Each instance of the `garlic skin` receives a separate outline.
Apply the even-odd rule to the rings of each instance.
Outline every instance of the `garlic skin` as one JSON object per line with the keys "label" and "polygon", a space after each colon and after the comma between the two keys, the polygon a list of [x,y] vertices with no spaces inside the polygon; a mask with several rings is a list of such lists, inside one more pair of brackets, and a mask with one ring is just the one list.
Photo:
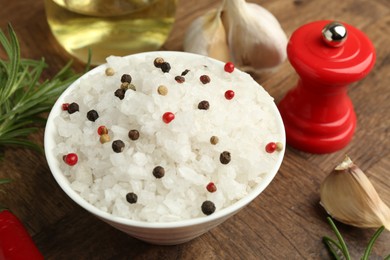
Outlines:
{"label": "garlic skin", "polygon": [[200,17],[194,20],[186,32],[183,45],[184,51],[208,56],[225,62],[231,61],[239,68],[245,71],[261,72],[261,71],[273,69],[285,61],[287,56],[286,49],[288,40],[286,35],[276,18],[266,9],[254,3],[248,3],[244,0],[223,0],[219,10],[212,10]]}
{"label": "garlic skin", "polygon": [[372,184],[362,170],[352,162],[352,161],[347,155],[343,162],[336,167],[325,179],[322,183],[320,188],[321,204],[330,215],[337,220],[346,224],[363,228],[378,228],[383,226],[390,231],[390,209],[381,199]]}
{"label": "garlic skin", "polygon": [[183,47],[186,52],[190,52],[199,54],[220,60],[226,62],[230,60],[229,51],[226,38],[226,34],[225,29],[222,23],[221,16],[221,9],[219,10],[212,10],[204,15],[199,17],[192,22],[186,33],[183,44]]}
{"label": "garlic skin", "polygon": [[235,65],[245,70],[245,68],[260,71],[274,68],[286,60],[287,55],[286,50],[288,40],[286,35],[276,18],[266,9],[254,3],[246,3],[245,0],[226,0],[223,16],[223,21],[227,32],[228,40],[228,44],[232,58]]}

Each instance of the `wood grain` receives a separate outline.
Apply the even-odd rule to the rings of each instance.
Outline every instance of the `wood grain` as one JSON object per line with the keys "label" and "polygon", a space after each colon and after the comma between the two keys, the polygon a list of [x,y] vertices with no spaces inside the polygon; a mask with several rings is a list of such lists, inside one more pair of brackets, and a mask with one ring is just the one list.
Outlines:
{"label": "wood grain", "polygon": [[[386,0],[323,0],[311,1],[276,0],[272,1],[258,0],[253,1],[270,10],[277,18],[288,35],[300,26],[314,20],[325,19],[344,21],[365,32],[372,41],[376,49],[377,61],[373,71],[364,79],[350,86],[349,94],[354,104],[358,119],[358,125],[353,140],[346,148],[332,154],[320,155],[309,154],[288,147],[284,161],[275,179],[265,191],[241,212],[204,235],[188,243],[175,246],[153,246],[137,240],[113,228],[89,214],[74,203],[63,193],[51,175],[44,156],[29,150],[8,147],[3,150],[5,158],[0,164],[0,177],[13,178],[13,183],[3,186],[5,193],[0,193],[0,203],[10,208],[23,222],[46,259],[329,259],[329,255],[320,239],[325,235],[334,237],[326,221],[326,214],[319,204],[319,187],[321,182],[332,169],[347,154],[364,170],[386,203],[390,205],[390,93],[390,1]],[[0,0],[0,28],[5,31],[7,23],[11,22],[19,37],[23,57],[38,59],[44,56],[49,66],[44,76],[50,77],[72,58],[54,39],[46,22],[43,1],[12,1]],[[218,5],[219,1],[193,0],[183,1],[179,2],[176,25],[163,48],[169,50],[181,50],[185,30],[191,21],[208,10]],[[297,81],[298,77],[289,63],[285,62],[276,72],[253,76],[278,102]],[[349,247],[353,259],[359,259],[374,229],[360,229],[337,223]],[[390,231],[382,234],[373,249],[373,260],[390,254]],[[31,137],[35,141],[43,143],[43,130]],[[75,60],[73,67],[77,71],[82,71],[85,65]],[[4,58],[4,53],[0,50],[0,57]]]}

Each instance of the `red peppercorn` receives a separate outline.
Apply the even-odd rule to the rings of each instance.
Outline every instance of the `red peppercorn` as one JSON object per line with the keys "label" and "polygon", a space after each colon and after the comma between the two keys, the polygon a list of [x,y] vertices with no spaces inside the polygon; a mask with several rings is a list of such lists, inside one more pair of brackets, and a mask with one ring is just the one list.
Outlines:
{"label": "red peppercorn", "polygon": [[273,153],[277,148],[277,146],[275,142],[271,142],[267,144],[265,148],[266,152],[269,153]]}
{"label": "red peppercorn", "polygon": [[98,135],[108,134],[108,128],[107,130],[106,126],[102,126],[104,125],[100,126],[99,126],[97,130]]}
{"label": "red peppercorn", "polygon": [[225,98],[229,100],[233,99],[233,98],[235,94],[233,90],[227,90],[225,93]]}
{"label": "red peppercorn", "polygon": [[71,166],[73,166],[78,162],[78,158],[77,154],[73,153],[69,153],[69,154],[63,156],[63,159],[65,163]]}
{"label": "red peppercorn", "polygon": [[162,119],[166,124],[170,123],[175,117],[175,115],[171,112],[167,112],[163,114]]}
{"label": "red peppercorn", "polygon": [[63,103],[62,105],[62,109],[63,111],[67,111],[69,107],[69,103]]}
{"label": "red peppercorn", "polygon": [[235,68],[233,63],[231,62],[227,62],[224,67],[224,70],[229,73],[232,73],[234,71],[234,67]]}
{"label": "red peppercorn", "polygon": [[210,182],[206,187],[207,191],[209,191],[211,193],[215,192],[217,189],[216,185],[212,182]]}

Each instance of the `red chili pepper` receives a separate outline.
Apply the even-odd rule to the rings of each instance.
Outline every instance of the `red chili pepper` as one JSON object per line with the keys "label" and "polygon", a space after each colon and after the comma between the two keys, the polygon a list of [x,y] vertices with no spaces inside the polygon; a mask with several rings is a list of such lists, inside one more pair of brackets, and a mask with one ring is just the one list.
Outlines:
{"label": "red chili pepper", "polygon": [[13,214],[9,210],[0,211],[0,260],[22,260],[26,259],[31,260],[40,260],[45,258],[43,256],[35,245],[32,239],[27,231],[19,219]]}

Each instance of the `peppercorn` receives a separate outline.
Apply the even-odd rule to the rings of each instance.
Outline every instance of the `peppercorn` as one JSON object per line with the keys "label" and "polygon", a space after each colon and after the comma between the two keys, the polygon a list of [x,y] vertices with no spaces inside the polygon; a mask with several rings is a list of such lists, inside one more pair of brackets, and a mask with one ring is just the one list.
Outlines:
{"label": "peppercorn", "polygon": [[124,82],[131,83],[132,79],[132,77],[128,74],[123,74],[121,78],[121,82],[124,83]]}
{"label": "peppercorn", "polygon": [[167,124],[171,122],[173,119],[174,121],[175,115],[171,112],[167,112],[163,114],[162,118],[163,122],[165,122]]}
{"label": "peppercorn", "polygon": [[181,76],[183,76],[187,75],[187,73],[191,70],[185,69],[181,74]]}
{"label": "peppercorn", "polygon": [[89,111],[88,111],[87,115],[87,119],[93,122],[95,122],[99,117],[99,116],[96,110],[91,110]]}
{"label": "peppercorn", "polygon": [[106,126],[99,126],[97,130],[98,135],[108,134],[108,130]]}
{"label": "peppercorn", "polygon": [[126,198],[127,202],[130,202],[128,203],[133,204],[137,202],[138,197],[135,193],[131,192],[130,192],[126,194]]}
{"label": "peppercorn", "polygon": [[113,69],[114,68],[108,67],[110,68],[106,68],[105,73],[107,76],[113,76],[115,72]]}
{"label": "peppercorn", "polygon": [[166,86],[162,85],[160,85],[157,89],[158,94],[163,95],[163,96],[167,95],[168,91],[168,88]]}
{"label": "peppercorn", "polygon": [[161,65],[161,70],[165,73],[169,73],[169,72],[171,68],[170,64],[167,62],[163,62]]}
{"label": "peppercorn", "polygon": [[99,142],[103,144],[110,141],[110,136],[107,134],[102,134],[100,137],[99,141],[101,141]]}
{"label": "peppercorn", "polygon": [[123,84],[122,82],[120,88],[124,90],[127,90],[129,88],[129,84],[131,84],[127,82],[123,82]]}
{"label": "peppercorn", "polygon": [[165,173],[165,169],[161,166],[157,166],[153,169],[153,173],[154,177],[159,178],[157,179],[164,177]]}
{"label": "peppercorn", "polygon": [[213,182],[209,182],[211,183],[208,183],[206,187],[207,191],[209,191],[211,193],[215,192],[216,190],[217,192],[217,188],[216,186]]}
{"label": "peppercorn", "polygon": [[78,157],[76,153],[70,153],[68,154],[63,156],[63,161],[70,166],[74,166],[78,161]]}
{"label": "peppercorn", "polygon": [[73,102],[74,103],[69,104],[68,109],[69,110],[67,110],[69,114],[72,114],[78,111],[79,111],[79,105],[77,103]]}
{"label": "peppercorn", "polygon": [[230,152],[226,151],[225,151],[221,153],[220,156],[220,162],[223,164],[228,164],[231,160],[231,156]]}
{"label": "peppercorn", "polygon": [[162,68],[161,67],[164,62],[164,59],[160,57],[157,57],[154,61],[154,66],[158,68]]}
{"label": "peppercorn", "polygon": [[119,88],[121,89],[117,89],[114,94],[114,95],[120,99],[121,100],[123,100],[124,99],[126,90]]}
{"label": "peppercorn", "polygon": [[210,105],[209,106],[209,102],[205,100],[201,101],[198,105],[198,109],[203,110],[208,110]]}
{"label": "peppercorn", "polygon": [[207,200],[202,203],[201,208],[202,212],[206,215],[210,215],[215,212],[216,208],[214,203],[211,201]]}
{"label": "peppercorn", "polygon": [[184,83],[185,82],[185,78],[182,76],[176,76],[175,79],[178,83]]}
{"label": "peppercorn", "polygon": [[216,136],[211,136],[210,141],[210,142],[212,145],[216,145],[219,141],[219,138]]}
{"label": "peppercorn", "polygon": [[69,103],[63,103],[61,107],[63,111],[67,111],[69,106]]}
{"label": "peppercorn", "polygon": [[233,99],[233,98],[235,94],[233,90],[227,90],[224,95],[226,99],[230,100]]}
{"label": "peppercorn", "polygon": [[138,130],[134,129],[132,130],[130,130],[128,134],[128,136],[131,140],[135,141],[135,140],[139,139],[139,137],[140,135]]}
{"label": "peppercorn", "polygon": [[117,153],[119,153],[123,151],[125,146],[124,142],[120,140],[115,140],[114,142],[113,140],[112,147],[113,151]]}
{"label": "peppercorn", "polygon": [[229,73],[232,73],[233,72],[235,67],[233,63],[231,62],[227,62],[224,67],[224,70]]}
{"label": "peppercorn", "polygon": [[204,84],[206,84],[210,82],[210,77],[207,75],[204,75],[200,76],[200,81]]}

